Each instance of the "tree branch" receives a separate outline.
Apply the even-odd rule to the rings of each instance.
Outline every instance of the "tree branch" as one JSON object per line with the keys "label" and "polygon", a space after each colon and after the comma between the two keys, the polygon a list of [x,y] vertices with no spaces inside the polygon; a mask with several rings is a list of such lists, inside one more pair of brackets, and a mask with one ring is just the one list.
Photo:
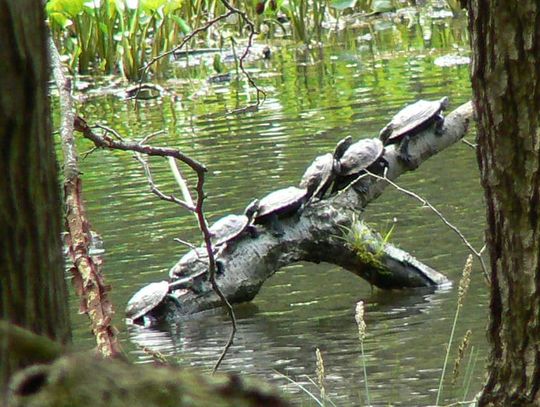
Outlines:
{"label": "tree branch", "polygon": [[82,195],[82,182],[79,176],[78,158],[73,135],[74,125],[74,112],[71,93],[71,84],[64,74],[58,53],[53,40],[49,36],[49,46],[54,76],[59,93],[61,120],[61,139],[64,158],[64,196],[66,208],[66,215],[67,243],[73,264],[70,270],[73,276],[72,280],[76,291],[80,298],[80,311],[86,313],[90,319],[93,332],[97,342],[99,352],[105,357],[115,357],[122,353],[116,335],[116,330],[112,324],[113,308],[107,294],[111,287],[105,285],[101,266],[102,262],[101,256],[90,256],[89,251],[89,244],[92,240],[90,223],[86,216]]}

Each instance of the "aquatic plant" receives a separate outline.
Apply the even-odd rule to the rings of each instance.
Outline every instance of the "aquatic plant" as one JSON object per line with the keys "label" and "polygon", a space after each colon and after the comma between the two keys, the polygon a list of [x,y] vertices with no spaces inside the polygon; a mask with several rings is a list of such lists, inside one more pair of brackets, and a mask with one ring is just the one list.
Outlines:
{"label": "aquatic plant", "polygon": [[[62,54],[67,56],[69,67],[79,73],[120,73],[127,78],[133,80],[139,79],[140,70],[148,59],[158,55],[173,47],[181,34],[192,31],[180,13],[183,0],[89,0],[50,0],[46,6],[46,10],[53,37]],[[155,74],[163,72],[168,61],[164,58],[152,68]]]}
{"label": "aquatic plant", "polygon": [[389,242],[394,230],[395,221],[388,231],[384,232],[382,236],[374,233],[370,228],[366,227],[362,221],[358,219],[357,215],[353,214],[350,228],[346,227],[342,227],[344,234],[340,238],[350,245],[362,262],[370,266],[375,270],[381,273],[385,273],[385,269],[380,259],[384,252],[385,245]]}

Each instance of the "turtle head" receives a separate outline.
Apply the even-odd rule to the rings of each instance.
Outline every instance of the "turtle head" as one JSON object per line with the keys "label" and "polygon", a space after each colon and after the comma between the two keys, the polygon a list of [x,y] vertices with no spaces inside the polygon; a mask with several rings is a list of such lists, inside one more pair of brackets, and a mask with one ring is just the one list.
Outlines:
{"label": "turtle head", "polygon": [[336,174],[340,174],[341,168],[341,163],[339,159],[334,159],[333,164],[333,173]]}
{"label": "turtle head", "polygon": [[260,201],[257,199],[255,199],[247,206],[244,212],[245,216],[251,221],[255,216],[259,209],[260,205]]}
{"label": "turtle head", "polygon": [[334,151],[334,158],[335,160],[339,160],[353,143],[353,140],[351,136],[348,136],[338,142]]}
{"label": "turtle head", "polygon": [[379,139],[384,143],[382,144],[386,144],[386,143],[392,134],[394,129],[394,126],[391,124],[393,123],[389,123],[381,130],[379,134]]}
{"label": "turtle head", "polygon": [[449,105],[449,99],[446,95],[445,97],[441,98],[439,102],[441,106],[441,110],[445,110]]}

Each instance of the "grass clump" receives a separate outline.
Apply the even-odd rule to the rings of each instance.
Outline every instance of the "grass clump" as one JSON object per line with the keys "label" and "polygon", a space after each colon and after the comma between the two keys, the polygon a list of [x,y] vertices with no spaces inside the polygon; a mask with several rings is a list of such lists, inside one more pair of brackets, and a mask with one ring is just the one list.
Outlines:
{"label": "grass clump", "polygon": [[395,223],[390,227],[390,229],[381,236],[373,231],[354,214],[350,228],[346,227],[342,227],[344,234],[342,238],[346,243],[350,245],[362,262],[379,272],[383,273],[387,271],[380,259],[384,253],[384,248],[389,241],[394,231]]}

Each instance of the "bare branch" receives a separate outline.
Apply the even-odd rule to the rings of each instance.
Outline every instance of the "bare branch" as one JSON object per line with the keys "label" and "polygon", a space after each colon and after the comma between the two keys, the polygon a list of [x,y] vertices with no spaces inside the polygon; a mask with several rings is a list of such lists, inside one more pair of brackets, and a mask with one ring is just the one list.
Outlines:
{"label": "bare branch", "polygon": [[160,198],[162,200],[175,203],[192,212],[195,212],[196,208],[194,207],[192,201],[191,203],[183,201],[177,198],[173,195],[166,195],[158,188],[154,182],[152,174],[147,160],[143,158],[141,153],[135,152],[134,156],[141,164],[143,168],[148,181],[150,187],[150,191]]}
{"label": "bare branch", "polygon": [[441,219],[443,223],[456,233],[473,255],[474,255],[479,259],[485,279],[489,284],[490,280],[489,275],[485,264],[482,257],[482,253],[486,246],[484,245],[482,249],[478,251],[473,247],[460,230],[446,219],[443,214],[428,201],[426,199],[411,191],[401,187],[386,177],[387,176],[382,177],[370,172],[365,172],[367,173],[375,178],[386,182],[399,191],[409,196],[414,198],[430,209]]}
{"label": "bare branch", "polygon": [[73,133],[74,129],[74,112],[71,94],[71,84],[64,74],[59,55],[53,40],[49,36],[49,47],[53,69],[53,73],[59,93],[61,116],[62,123],[60,132],[64,159],[64,196],[66,208],[66,216],[65,221],[67,232],[67,243],[69,250],[69,255],[73,263],[71,270],[76,291],[80,298],[80,311],[86,313],[89,317],[99,353],[104,357],[117,357],[122,352],[116,336],[116,330],[112,324],[113,307],[106,294],[111,288],[104,283],[101,256],[90,255],[89,244],[92,240],[90,223],[86,215],[82,195],[82,183],[79,176],[78,159]]}
{"label": "bare branch", "polygon": [[[254,81],[251,76],[245,69],[244,65],[244,61],[248,54],[252,46],[253,38],[256,33],[255,28],[253,22],[249,18],[246,12],[244,12],[239,9],[234,7],[226,0],[221,0],[225,7],[230,11],[239,14],[243,20],[249,28],[250,32],[248,38],[248,43],[242,55],[239,60],[239,65],[240,69],[247,79],[249,84],[256,89],[256,95],[257,99],[256,104],[251,106],[252,109],[257,109],[264,101],[266,97],[266,93],[258,87]],[[238,113],[244,111],[249,111],[249,106],[243,109],[238,109],[233,112]]]}
{"label": "bare branch", "polygon": [[[155,147],[127,141],[115,141],[110,137],[97,135],[86,122],[86,121],[78,115],[75,119],[75,130],[82,132],[84,136],[94,142],[97,147],[121,150],[124,151],[133,151],[152,156],[173,157],[183,162],[198,173],[199,172],[206,172],[207,170],[205,166],[194,159],[184,154],[179,150],[166,147]],[[117,137],[119,137],[118,133],[108,129],[113,134]],[[107,128],[101,125],[99,127]]]}

